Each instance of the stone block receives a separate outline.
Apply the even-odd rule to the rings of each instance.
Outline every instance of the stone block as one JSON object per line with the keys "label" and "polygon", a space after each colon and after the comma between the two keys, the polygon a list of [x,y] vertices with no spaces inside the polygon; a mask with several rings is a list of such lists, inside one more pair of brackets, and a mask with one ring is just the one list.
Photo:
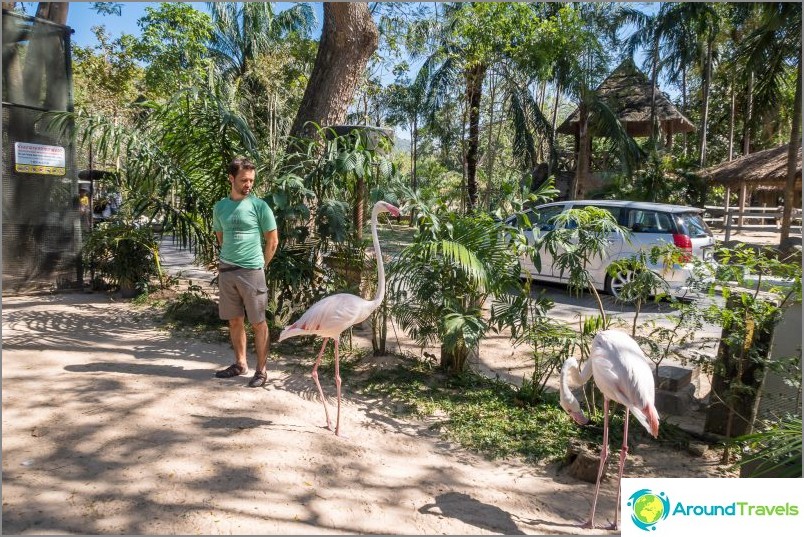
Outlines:
{"label": "stone block", "polygon": [[657,388],[661,390],[666,390],[672,392],[678,391],[687,386],[693,382],[698,380],[700,373],[698,368],[690,368],[678,366],[666,366],[659,366],[658,373],[658,383]]}
{"label": "stone block", "polygon": [[[576,441],[571,441],[568,445],[567,454],[565,460],[568,465],[568,472],[573,478],[591,483],[596,483],[600,462],[599,453],[592,451],[589,446]],[[605,480],[607,476],[606,468],[604,468],[602,479]]]}
{"label": "stone block", "polygon": [[660,389],[656,391],[655,404],[656,408],[660,415],[666,414],[675,415],[685,415],[691,410],[690,406],[694,399],[695,387],[693,384],[687,384],[686,386],[677,391],[672,391]]}

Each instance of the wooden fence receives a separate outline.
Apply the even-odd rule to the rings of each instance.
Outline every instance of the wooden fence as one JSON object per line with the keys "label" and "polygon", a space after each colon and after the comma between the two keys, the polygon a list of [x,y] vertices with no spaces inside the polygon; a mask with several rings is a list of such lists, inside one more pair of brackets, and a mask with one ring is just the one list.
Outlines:
{"label": "wooden fence", "polygon": [[[725,241],[729,241],[732,233],[747,231],[772,232],[780,233],[783,210],[783,206],[775,207],[745,207],[741,210],[737,207],[728,208],[716,206],[705,206],[704,219],[710,226],[721,228],[725,230]],[[802,209],[793,209],[790,232],[792,234],[802,234]]]}

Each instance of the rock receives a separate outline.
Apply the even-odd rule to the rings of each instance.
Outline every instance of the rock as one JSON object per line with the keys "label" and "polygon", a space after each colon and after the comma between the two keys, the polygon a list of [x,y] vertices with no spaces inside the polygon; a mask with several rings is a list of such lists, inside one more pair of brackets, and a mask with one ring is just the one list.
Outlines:
{"label": "rock", "polygon": [[658,371],[658,383],[657,388],[663,390],[674,392],[679,390],[685,387],[694,381],[697,382],[700,372],[697,367],[693,369],[677,366],[659,366]]}
{"label": "rock", "polygon": [[698,442],[690,442],[687,448],[687,452],[691,455],[697,457],[701,457],[705,454],[708,449],[708,445],[704,443]]}
{"label": "rock", "polygon": [[683,415],[687,414],[690,410],[691,404],[694,399],[695,387],[693,384],[689,384],[679,391],[671,391],[660,389],[656,391],[655,402],[656,409],[660,414]]}
{"label": "rock", "polygon": [[[596,483],[600,461],[599,457],[599,453],[592,451],[587,445],[576,442],[570,442],[568,445],[566,461],[569,467],[568,471],[571,476],[577,479],[591,483]],[[608,476],[605,467],[602,478],[603,480]]]}

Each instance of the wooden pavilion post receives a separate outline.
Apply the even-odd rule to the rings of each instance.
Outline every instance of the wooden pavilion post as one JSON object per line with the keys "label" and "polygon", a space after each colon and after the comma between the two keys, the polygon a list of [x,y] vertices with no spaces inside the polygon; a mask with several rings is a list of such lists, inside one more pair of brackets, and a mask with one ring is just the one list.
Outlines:
{"label": "wooden pavilion post", "polygon": [[744,213],[747,194],[747,185],[745,181],[740,181],[740,192],[738,202],[739,209],[738,210],[738,225],[737,223],[738,230],[741,230],[743,225],[743,219]]}

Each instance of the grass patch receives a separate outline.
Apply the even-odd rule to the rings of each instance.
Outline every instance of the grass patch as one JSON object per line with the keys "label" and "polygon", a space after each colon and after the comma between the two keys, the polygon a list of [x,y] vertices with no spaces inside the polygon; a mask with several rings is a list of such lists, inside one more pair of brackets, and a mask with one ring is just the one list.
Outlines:
{"label": "grass patch", "polygon": [[[389,401],[386,410],[391,409],[398,415],[410,415],[419,418],[440,417],[436,425],[446,437],[462,446],[491,458],[520,457],[529,462],[564,462],[570,440],[577,440],[599,451],[603,434],[603,415],[600,409],[591,416],[591,424],[579,428],[560,407],[557,394],[549,394],[545,400],[535,405],[527,403],[516,386],[472,372],[466,372],[459,376],[448,376],[435,369],[430,364],[410,358],[394,368],[374,371],[365,380],[352,382],[364,395],[379,396]],[[658,445],[671,449],[683,449],[688,446],[691,436],[677,426],[661,422],[659,438],[654,441],[634,419],[629,428],[629,445],[634,449],[637,443],[647,441],[650,446]],[[624,414],[622,406],[614,405],[615,410],[609,417],[609,440],[611,452],[618,452],[622,441]]]}
{"label": "grass patch", "polygon": [[444,420],[438,424],[447,437],[467,448],[483,454],[492,459],[504,457],[517,456],[532,462],[561,460],[565,457],[568,441],[574,438],[591,439],[585,430],[577,428],[558,405],[557,400],[550,400],[535,406],[526,406],[518,396],[516,387],[503,382],[470,372],[452,377],[443,375],[420,362],[406,362],[392,369],[376,371],[361,383],[362,392],[368,395],[382,396],[401,403],[405,410],[400,413],[423,417],[442,415]]}
{"label": "grass patch", "polygon": [[228,341],[228,327],[226,322],[220,319],[218,311],[218,304],[202,291],[189,290],[180,293],[164,306],[163,320],[169,330],[180,333],[201,336],[208,340],[217,341]]}

